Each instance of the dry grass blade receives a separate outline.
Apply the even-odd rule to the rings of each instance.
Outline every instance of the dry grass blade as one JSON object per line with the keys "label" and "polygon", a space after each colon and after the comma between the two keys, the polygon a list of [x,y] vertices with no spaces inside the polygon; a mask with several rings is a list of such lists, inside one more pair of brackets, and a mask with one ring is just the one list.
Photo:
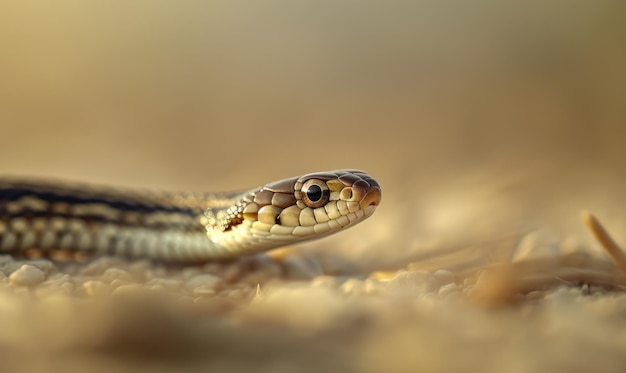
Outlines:
{"label": "dry grass blade", "polygon": [[588,227],[607,252],[616,265],[621,271],[626,273],[626,256],[623,251],[612,238],[600,223],[592,214],[587,211],[582,211],[581,216],[582,220]]}

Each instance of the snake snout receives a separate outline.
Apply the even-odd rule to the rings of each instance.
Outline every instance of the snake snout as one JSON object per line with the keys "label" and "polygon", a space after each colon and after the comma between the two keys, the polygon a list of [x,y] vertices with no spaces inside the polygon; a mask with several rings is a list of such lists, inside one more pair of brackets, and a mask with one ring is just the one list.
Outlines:
{"label": "snake snout", "polygon": [[360,202],[361,210],[369,206],[378,206],[380,203],[382,197],[382,193],[380,187],[376,186],[370,186],[366,191],[364,196]]}

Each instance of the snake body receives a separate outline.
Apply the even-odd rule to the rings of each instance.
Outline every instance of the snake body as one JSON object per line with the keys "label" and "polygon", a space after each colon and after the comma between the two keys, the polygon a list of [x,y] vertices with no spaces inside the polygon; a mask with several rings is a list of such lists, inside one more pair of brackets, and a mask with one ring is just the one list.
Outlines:
{"label": "snake body", "polygon": [[381,201],[381,189],[377,181],[364,172],[356,170],[334,170],[275,181],[253,189],[220,193],[186,193],[127,190],[58,181],[0,177],[0,253],[32,257],[41,256],[63,259],[70,259],[102,255],[110,255],[178,262],[201,261],[238,257],[325,236],[354,225],[370,216]]}

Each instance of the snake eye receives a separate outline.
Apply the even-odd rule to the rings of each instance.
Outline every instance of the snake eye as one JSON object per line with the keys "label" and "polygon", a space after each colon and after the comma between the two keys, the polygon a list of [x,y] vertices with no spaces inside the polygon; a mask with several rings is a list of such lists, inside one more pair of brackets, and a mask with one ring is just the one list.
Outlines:
{"label": "snake eye", "polygon": [[327,203],[330,197],[330,191],[328,187],[325,182],[317,179],[312,179],[305,182],[302,187],[302,200],[307,206],[311,208],[315,208],[320,207]]}

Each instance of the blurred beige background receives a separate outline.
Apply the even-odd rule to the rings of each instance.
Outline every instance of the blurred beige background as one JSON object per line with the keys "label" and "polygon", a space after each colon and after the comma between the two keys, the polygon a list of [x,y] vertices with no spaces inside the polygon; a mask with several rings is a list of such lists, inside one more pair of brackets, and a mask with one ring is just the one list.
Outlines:
{"label": "blurred beige background", "polygon": [[305,245],[305,249],[381,265],[408,260],[425,247],[449,247],[493,240],[537,229],[588,240],[577,214],[584,207],[600,215],[620,242],[626,243],[625,121],[626,117],[626,5],[621,1],[533,1],[507,5],[489,1],[388,1],[384,2],[336,1],[191,1],[177,2],[146,0],[130,2],[124,1],[7,2],[0,5],[0,173],[50,176],[129,186],[206,191],[237,189],[292,175],[336,168],[362,168],[381,180],[384,201],[372,219],[344,234]]}

